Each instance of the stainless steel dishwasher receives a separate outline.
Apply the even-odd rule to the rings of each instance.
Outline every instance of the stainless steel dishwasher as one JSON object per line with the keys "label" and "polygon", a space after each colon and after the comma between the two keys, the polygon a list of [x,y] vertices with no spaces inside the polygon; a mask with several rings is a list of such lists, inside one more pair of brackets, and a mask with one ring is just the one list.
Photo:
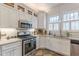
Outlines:
{"label": "stainless steel dishwasher", "polygon": [[79,56],[79,40],[71,40],[71,56]]}

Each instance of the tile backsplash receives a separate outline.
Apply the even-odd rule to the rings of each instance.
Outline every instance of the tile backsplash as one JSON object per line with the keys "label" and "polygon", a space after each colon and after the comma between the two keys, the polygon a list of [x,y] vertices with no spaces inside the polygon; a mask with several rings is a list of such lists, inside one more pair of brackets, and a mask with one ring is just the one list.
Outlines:
{"label": "tile backsplash", "polygon": [[17,36],[17,30],[14,28],[0,28],[1,34],[1,39],[6,39],[7,37],[16,36]]}

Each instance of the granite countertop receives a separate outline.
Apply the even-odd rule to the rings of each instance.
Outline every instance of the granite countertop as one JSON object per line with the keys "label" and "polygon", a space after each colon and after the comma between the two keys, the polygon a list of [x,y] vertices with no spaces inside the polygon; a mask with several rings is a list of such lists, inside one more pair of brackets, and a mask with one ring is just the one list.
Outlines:
{"label": "granite countertop", "polygon": [[77,37],[69,37],[70,40],[79,40],[79,38]]}
{"label": "granite countertop", "polygon": [[20,41],[22,40],[18,38],[13,38],[8,40],[6,39],[1,39],[0,41],[0,45],[3,45],[15,42]]}
{"label": "granite countertop", "polygon": [[73,40],[79,40],[79,37],[62,37],[58,36],[54,37],[53,35],[35,35],[33,36],[40,37],[47,37],[51,38],[62,39]]}

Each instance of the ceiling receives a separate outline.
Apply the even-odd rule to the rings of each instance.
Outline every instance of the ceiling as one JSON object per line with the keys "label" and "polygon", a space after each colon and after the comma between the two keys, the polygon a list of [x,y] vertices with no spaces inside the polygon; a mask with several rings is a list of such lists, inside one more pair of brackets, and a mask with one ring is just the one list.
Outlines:
{"label": "ceiling", "polygon": [[52,7],[59,5],[59,3],[25,3],[27,4],[24,4],[28,6],[36,11],[42,11],[49,12]]}

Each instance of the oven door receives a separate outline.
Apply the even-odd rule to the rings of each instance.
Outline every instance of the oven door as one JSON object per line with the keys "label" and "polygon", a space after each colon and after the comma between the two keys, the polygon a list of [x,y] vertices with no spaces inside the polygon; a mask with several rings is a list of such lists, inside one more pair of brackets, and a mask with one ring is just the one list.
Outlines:
{"label": "oven door", "polygon": [[36,49],[36,38],[33,38],[31,39],[32,49]]}
{"label": "oven door", "polygon": [[24,41],[23,42],[23,46],[22,51],[23,51],[22,55],[25,55],[32,50],[33,47],[31,41],[30,40],[26,40]]}

